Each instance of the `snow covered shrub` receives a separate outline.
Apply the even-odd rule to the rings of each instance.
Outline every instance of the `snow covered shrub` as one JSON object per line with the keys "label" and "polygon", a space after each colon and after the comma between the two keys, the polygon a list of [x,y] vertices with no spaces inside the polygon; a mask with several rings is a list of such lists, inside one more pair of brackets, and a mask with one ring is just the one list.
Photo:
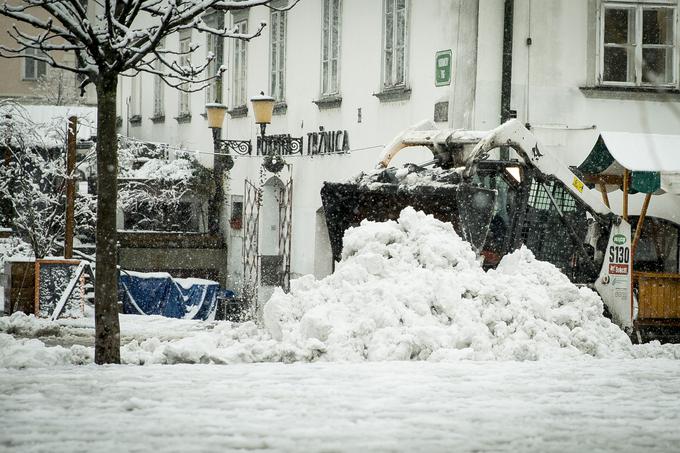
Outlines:
{"label": "snow covered shrub", "polygon": [[134,141],[120,137],[119,149],[121,157],[119,192],[119,201],[125,215],[125,228],[133,230],[177,231],[197,231],[201,229],[200,221],[204,218],[203,205],[214,190],[212,172],[201,165],[192,154],[184,151],[175,151],[175,159],[169,160],[170,151],[166,146]]}
{"label": "snow covered shrub", "polygon": [[97,200],[96,195],[87,193],[77,193],[76,195],[74,216],[75,220],[75,234],[82,243],[95,243],[96,223],[96,208]]}
{"label": "snow covered shrub", "polygon": [[65,141],[66,123],[59,121],[43,124],[35,124],[20,105],[10,101],[0,101],[0,149],[4,150],[7,162],[0,166],[0,196],[10,219],[7,226],[11,226],[19,237],[31,245],[36,257],[42,257],[55,251],[64,233],[65,199],[65,155],[63,148]]}

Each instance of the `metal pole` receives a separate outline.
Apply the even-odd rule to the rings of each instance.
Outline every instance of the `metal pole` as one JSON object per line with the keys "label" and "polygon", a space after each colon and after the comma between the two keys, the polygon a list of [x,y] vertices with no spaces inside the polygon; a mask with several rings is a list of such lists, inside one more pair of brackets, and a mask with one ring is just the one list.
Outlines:
{"label": "metal pole", "polygon": [[266,151],[265,143],[266,127],[266,123],[260,123],[260,127],[259,148],[258,153],[259,151],[259,155],[265,155]]}
{"label": "metal pole", "polygon": [[629,189],[629,180],[630,174],[628,170],[624,168],[623,181],[623,219],[628,223],[628,209],[629,193],[628,195]]}
{"label": "metal pole", "polygon": [[73,116],[69,118],[67,137],[66,188],[66,218],[64,248],[64,257],[70,260],[73,256],[74,215],[75,195],[75,178],[76,142],[77,117]]}
{"label": "metal pole", "polygon": [[213,166],[213,179],[215,186],[215,192],[209,203],[209,216],[208,225],[209,233],[214,234],[219,234],[220,230],[219,223],[220,210],[223,197],[223,175],[223,161],[220,155],[218,155],[220,148],[221,128],[212,128],[213,140],[213,148],[215,152]]}

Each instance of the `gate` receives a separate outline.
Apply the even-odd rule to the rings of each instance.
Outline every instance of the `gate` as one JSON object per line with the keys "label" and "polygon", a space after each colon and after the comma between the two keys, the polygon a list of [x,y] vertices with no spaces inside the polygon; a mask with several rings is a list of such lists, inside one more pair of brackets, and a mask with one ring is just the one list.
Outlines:
{"label": "gate", "polygon": [[243,280],[242,297],[247,311],[251,319],[255,319],[258,311],[259,261],[259,218],[261,202],[261,190],[247,179],[245,180],[244,195],[243,226],[244,226],[243,250]]}
{"label": "gate", "polygon": [[281,266],[281,278],[280,285],[285,292],[290,291],[290,273],[291,251],[292,221],[292,204],[293,182],[291,178],[280,191],[279,202],[279,214],[280,224],[278,242],[279,253],[282,257]]}

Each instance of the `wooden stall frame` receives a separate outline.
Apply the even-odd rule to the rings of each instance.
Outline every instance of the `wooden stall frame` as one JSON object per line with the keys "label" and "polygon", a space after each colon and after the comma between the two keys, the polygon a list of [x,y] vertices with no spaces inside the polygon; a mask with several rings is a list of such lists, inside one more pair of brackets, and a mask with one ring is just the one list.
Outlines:
{"label": "wooden stall frame", "polygon": [[[633,272],[633,280],[639,283],[640,285],[640,281],[647,279],[650,280],[667,281],[671,284],[676,284],[680,289],[680,273],[668,273],[646,272]],[[656,318],[641,318],[639,314],[638,315],[638,321],[648,321],[652,319],[658,319]],[[646,310],[641,306],[638,307],[638,313],[639,313]],[[638,303],[643,305],[643,300],[639,297]],[[680,310],[680,307],[677,309]]]}

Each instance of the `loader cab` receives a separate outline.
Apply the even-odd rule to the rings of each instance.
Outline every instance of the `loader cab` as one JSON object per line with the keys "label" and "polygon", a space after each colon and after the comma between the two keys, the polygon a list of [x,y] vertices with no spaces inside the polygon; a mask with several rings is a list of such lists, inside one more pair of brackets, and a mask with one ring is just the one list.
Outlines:
{"label": "loader cab", "polygon": [[502,256],[525,245],[532,251],[537,259],[550,262],[557,267],[575,283],[587,283],[592,282],[601,266],[602,256],[595,250],[603,250],[602,241],[606,241],[608,233],[606,224],[598,224],[585,205],[579,200],[559,181],[536,172],[517,161],[484,161],[477,163],[476,184],[498,191],[487,238],[480,253],[484,258],[484,268],[496,267]]}
{"label": "loader cab", "polygon": [[494,160],[481,157],[462,169],[453,165],[442,165],[441,158],[424,165],[409,164],[402,168],[388,167],[361,174],[349,182],[325,182],[321,194],[334,260],[341,260],[343,232],[365,219],[380,221],[397,219],[402,209],[409,206],[452,224],[456,232],[484,257],[484,268],[496,267],[503,256],[525,245],[532,251],[537,259],[552,263],[576,283],[592,283],[599,275],[609,233],[607,220],[591,213],[582,201],[578,198],[560,181],[519,160]]}
{"label": "loader cab", "polygon": [[513,231],[516,223],[515,217],[518,211],[518,202],[521,197],[522,189],[522,182],[525,177],[526,169],[517,161],[484,161],[478,164],[477,171],[474,177],[475,182],[483,187],[495,190],[497,194],[493,212],[485,243],[480,253],[484,258],[484,268],[490,268],[495,267],[503,256],[514,249]]}

